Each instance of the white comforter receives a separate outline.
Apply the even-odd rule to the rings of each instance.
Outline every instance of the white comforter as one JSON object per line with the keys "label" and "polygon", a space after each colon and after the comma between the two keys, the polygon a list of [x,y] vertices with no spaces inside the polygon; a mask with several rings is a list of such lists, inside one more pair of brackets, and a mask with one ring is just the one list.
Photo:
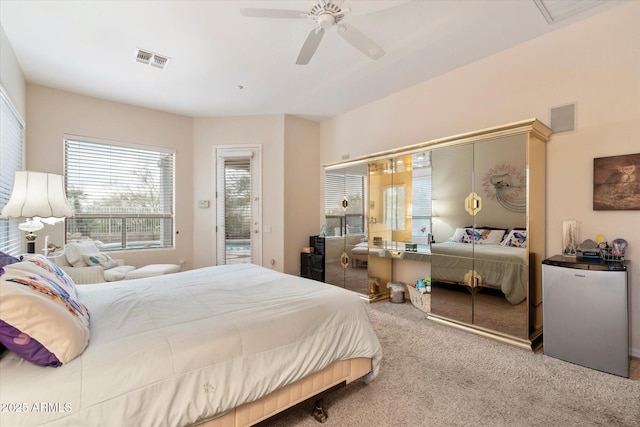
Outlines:
{"label": "white comforter", "polygon": [[372,357],[372,371],[366,379],[371,380],[378,374],[382,349],[369,321],[365,303],[355,294],[333,286],[277,272],[253,265],[242,264],[207,268],[158,277],[78,287],[79,296],[91,313],[91,336],[89,345],[82,355],[60,368],[38,367],[9,352],[0,361],[0,426],[62,425],[69,426],[181,426],[217,416],[232,408],[256,399],[280,387],[321,369],[336,360],[358,357]]}

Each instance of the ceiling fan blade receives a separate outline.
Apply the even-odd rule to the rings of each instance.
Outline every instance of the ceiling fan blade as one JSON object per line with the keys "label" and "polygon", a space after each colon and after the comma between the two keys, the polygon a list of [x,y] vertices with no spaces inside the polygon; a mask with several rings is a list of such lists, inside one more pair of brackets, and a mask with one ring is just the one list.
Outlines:
{"label": "ceiling fan blade", "polygon": [[372,40],[354,27],[348,24],[339,24],[337,30],[338,34],[349,43],[357,49],[374,60],[382,57],[385,53],[383,49]]}
{"label": "ceiling fan blade", "polygon": [[295,19],[304,18],[308,18],[308,12],[302,11],[279,9],[253,8],[241,8],[240,11],[242,15],[248,17],[271,18]]}
{"label": "ceiling fan blade", "polygon": [[306,65],[310,60],[314,54],[322,39],[324,35],[325,31],[323,28],[318,27],[311,30],[304,43],[301,49],[295,64],[302,65]]}

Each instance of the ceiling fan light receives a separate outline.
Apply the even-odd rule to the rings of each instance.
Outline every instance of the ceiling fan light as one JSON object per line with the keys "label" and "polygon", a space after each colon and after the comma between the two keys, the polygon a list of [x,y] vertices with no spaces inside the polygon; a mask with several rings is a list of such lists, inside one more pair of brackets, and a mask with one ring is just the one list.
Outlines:
{"label": "ceiling fan light", "polygon": [[335,18],[332,14],[326,13],[325,13],[318,16],[317,21],[318,25],[322,28],[327,29],[331,28],[336,22]]}

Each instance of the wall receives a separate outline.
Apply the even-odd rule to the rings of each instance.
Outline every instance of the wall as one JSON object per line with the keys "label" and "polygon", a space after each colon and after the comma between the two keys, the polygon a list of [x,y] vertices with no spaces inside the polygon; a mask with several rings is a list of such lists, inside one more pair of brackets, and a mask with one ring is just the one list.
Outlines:
{"label": "wall", "polygon": [[[193,227],[191,222],[192,206],[192,196],[191,189],[193,181],[192,169],[192,122],[191,118],[94,98],[31,84],[27,86],[27,169],[44,172],[63,174],[64,162],[63,135],[68,134],[175,149],[176,153],[176,232],[176,249],[160,249],[149,251],[133,251],[117,252],[115,256],[126,260],[128,264],[138,266],[154,263],[177,263],[181,260],[185,261],[185,268],[191,268]],[[64,243],[64,227],[60,226],[47,226],[39,232],[40,236],[50,235],[50,240],[57,243]]]}
{"label": "wall", "polygon": [[357,156],[535,117],[548,124],[549,108],[575,102],[577,106],[577,131],[552,136],[547,145],[547,257],[562,251],[562,221],[569,218],[578,220],[578,240],[594,238],[600,232],[608,240],[623,236],[629,243],[627,257],[631,263],[631,338],[632,354],[640,358],[640,244],[639,211],[592,211],[593,158],[638,153],[640,146],[640,2],[631,2],[448,73],[321,123],[320,130],[320,159],[322,163],[337,162],[345,154]]}
{"label": "wall", "polygon": [[[307,120],[281,115],[266,115],[262,116],[203,118],[194,118],[193,147],[193,165],[194,185],[192,194],[193,200],[207,199],[212,201],[211,209],[195,209],[193,213],[193,223],[198,235],[194,240],[194,268],[215,264],[216,257],[215,238],[215,203],[213,150],[216,145],[258,144],[262,146],[262,195],[263,205],[261,230],[263,240],[261,265],[292,274],[299,274],[299,254],[301,247],[308,245],[308,235],[316,230],[315,214],[319,208],[319,196],[318,124]],[[309,182],[305,182],[302,178],[307,173],[311,176]],[[265,227],[270,227],[271,232],[265,232]]]}
{"label": "wall", "polygon": [[6,92],[10,99],[13,106],[21,116],[23,120],[26,120],[26,82],[23,74],[14,52],[2,27],[0,25],[0,84]]}
{"label": "wall", "polygon": [[283,209],[285,229],[284,252],[284,271],[291,274],[300,274],[300,252],[302,247],[309,246],[309,236],[319,234],[320,230],[315,220],[316,214],[320,208],[320,172],[321,168],[319,157],[319,123],[291,116],[285,116],[285,133],[284,168],[285,172],[284,187],[284,202]]}

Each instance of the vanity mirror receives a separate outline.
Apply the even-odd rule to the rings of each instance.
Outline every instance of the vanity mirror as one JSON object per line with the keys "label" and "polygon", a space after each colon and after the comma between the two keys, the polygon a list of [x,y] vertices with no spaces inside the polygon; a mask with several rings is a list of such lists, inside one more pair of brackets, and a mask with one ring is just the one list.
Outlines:
{"label": "vanity mirror", "polygon": [[[399,279],[394,272],[407,260],[424,262],[424,275],[433,279],[429,319],[524,347],[535,348],[541,341],[542,323],[541,261],[545,258],[545,144],[552,131],[538,120],[532,119],[507,125],[440,139],[370,155],[326,167],[326,174],[354,169],[363,177],[364,244],[360,246],[359,256],[366,256],[366,295],[371,302],[388,297],[387,282]],[[353,260],[354,249],[345,241],[345,255]],[[327,215],[327,229],[332,218]]]}

